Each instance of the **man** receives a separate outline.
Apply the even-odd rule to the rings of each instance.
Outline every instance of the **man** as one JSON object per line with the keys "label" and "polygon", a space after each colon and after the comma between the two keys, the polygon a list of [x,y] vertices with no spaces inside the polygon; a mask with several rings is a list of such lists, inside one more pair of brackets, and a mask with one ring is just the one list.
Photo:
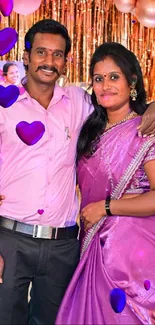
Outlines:
{"label": "man", "polygon": [[[38,23],[29,30],[25,38],[25,48],[24,63],[27,68],[27,81],[25,85],[26,92],[8,109],[0,108],[1,155],[3,160],[0,177],[1,190],[5,197],[3,204],[0,208],[0,253],[3,257],[5,265],[3,277],[3,282],[0,286],[0,324],[26,324],[29,317],[29,324],[54,324],[57,311],[65,291],[79,260],[78,226],[76,224],[78,205],[75,192],[75,167],[76,145],[78,134],[84,120],[89,113],[90,104],[85,102],[82,89],[69,88],[65,90],[55,85],[56,80],[64,72],[67,55],[70,50],[71,44],[67,29],[60,24],[52,20],[47,20]],[[32,281],[31,299],[28,314],[27,294],[30,281]]]}
{"label": "man", "polygon": [[[56,81],[65,69],[66,59],[71,46],[70,38],[65,27],[53,20],[44,20],[35,24],[27,33],[25,37],[25,46],[24,63],[27,70],[27,80],[24,86],[26,90],[9,109],[0,108],[1,157],[2,157],[0,180],[1,191],[6,197],[0,208],[0,253],[4,260],[5,266],[3,276],[3,282],[0,286],[0,324],[54,324],[57,312],[63,296],[79,260],[78,226],[75,224],[78,210],[78,204],[75,192],[76,178],[75,174],[76,148],[77,140],[80,129],[84,121],[93,109],[89,103],[89,99],[82,89],[71,87],[65,89],[55,85]],[[28,310],[27,295],[30,282],[32,282],[31,298]]]}

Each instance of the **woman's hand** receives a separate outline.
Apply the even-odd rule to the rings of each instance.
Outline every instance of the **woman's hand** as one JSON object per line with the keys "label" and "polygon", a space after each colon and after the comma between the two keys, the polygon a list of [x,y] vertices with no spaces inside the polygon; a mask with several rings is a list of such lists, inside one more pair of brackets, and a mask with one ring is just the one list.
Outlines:
{"label": "woman's hand", "polygon": [[4,265],[4,261],[1,255],[0,256],[0,285],[3,281],[2,277],[3,275]]}
{"label": "woman's hand", "polygon": [[141,125],[138,128],[138,132],[143,135],[155,135],[155,102],[154,102],[150,104],[143,116],[142,119]]}
{"label": "woman's hand", "polygon": [[96,223],[104,216],[106,216],[105,205],[105,200],[94,203],[91,203],[86,206],[86,207],[82,209],[81,213],[81,217],[84,223],[84,229],[87,230],[89,229]]}

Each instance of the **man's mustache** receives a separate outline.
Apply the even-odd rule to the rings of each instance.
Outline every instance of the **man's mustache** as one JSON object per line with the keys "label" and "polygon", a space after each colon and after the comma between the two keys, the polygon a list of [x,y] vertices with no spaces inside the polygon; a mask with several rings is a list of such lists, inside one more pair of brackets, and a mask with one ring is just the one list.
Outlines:
{"label": "man's mustache", "polygon": [[38,71],[43,69],[49,71],[51,71],[55,73],[59,76],[60,76],[59,72],[58,71],[54,66],[50,67],[45,65],[43,66],[38,66],[38,67],[35,72],[39,72]]}

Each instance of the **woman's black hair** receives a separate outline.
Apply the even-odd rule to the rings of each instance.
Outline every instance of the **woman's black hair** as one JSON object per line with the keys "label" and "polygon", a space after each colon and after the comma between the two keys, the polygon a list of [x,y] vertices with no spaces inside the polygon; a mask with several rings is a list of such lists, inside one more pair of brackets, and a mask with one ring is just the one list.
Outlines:
{"label": "woman's black hair", "polygon": [[[140,65],[135,55],[119,43],[112,42],[110,43],[105,43],[99,46],[94,53],[91,60],[90,67],[90,75],[92,80],[94,68],[97,62],[103,61],[105,58],[110,57],[117,65],[121,70],[125,77],[127,81],[129,86],[131,86],[134,77],[136,77],[137,81],[136,85],[137,97],[136,101],[132,101],[130,97],[130,108],[134,111],[139,115],[141,115],[145,112],[146,108],[146,93],[144,87],[143,77]],[[101,135],[104,131],[106,126],[107,120],[107,116],[106,109],[97,103],[96,94],[92,90],[91,100],[94,107],[94,110],[82,127],[79,137],[77,147],[77,159],[79,159],[83,156],[90,157],[95,151]]]}
{"label": "woman's black hair", "polygon": [[[37,34],[35,33],[44,33],[60,35],[66,40],[66,43],[65,56],[66,58],[69,52],[70,52],[71,46],[71,40],[67,30],[65,26],[58,22],[52,19],[45,19],[40,21],[39,21],[30,28],[27,32],[25,36],[25,41],[24,39],[25,45],[25,51],[29,53],[31,52],[32,47],[35,35]],[[24,65],[26,71],[28,70],[28,66],[26,65]]]}
{"label": "woman's black hair", "polygon": [[16,63],[12,62],[6,62],[8,63],[4,64],[3,69],[3,76],[7,76],[8,71],[11,66],[16,66],[17,67]]}

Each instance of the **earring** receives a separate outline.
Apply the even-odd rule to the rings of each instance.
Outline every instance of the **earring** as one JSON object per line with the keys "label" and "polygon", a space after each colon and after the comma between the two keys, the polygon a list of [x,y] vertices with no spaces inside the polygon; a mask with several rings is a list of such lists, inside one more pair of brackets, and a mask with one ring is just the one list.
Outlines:
{"label": "earring", "polygon": [[132,101],[136,101],[137,95],[137,90],[135,89],[136,83],[134,82],[132,82],[130,93],[130,98],[131,96]]}

